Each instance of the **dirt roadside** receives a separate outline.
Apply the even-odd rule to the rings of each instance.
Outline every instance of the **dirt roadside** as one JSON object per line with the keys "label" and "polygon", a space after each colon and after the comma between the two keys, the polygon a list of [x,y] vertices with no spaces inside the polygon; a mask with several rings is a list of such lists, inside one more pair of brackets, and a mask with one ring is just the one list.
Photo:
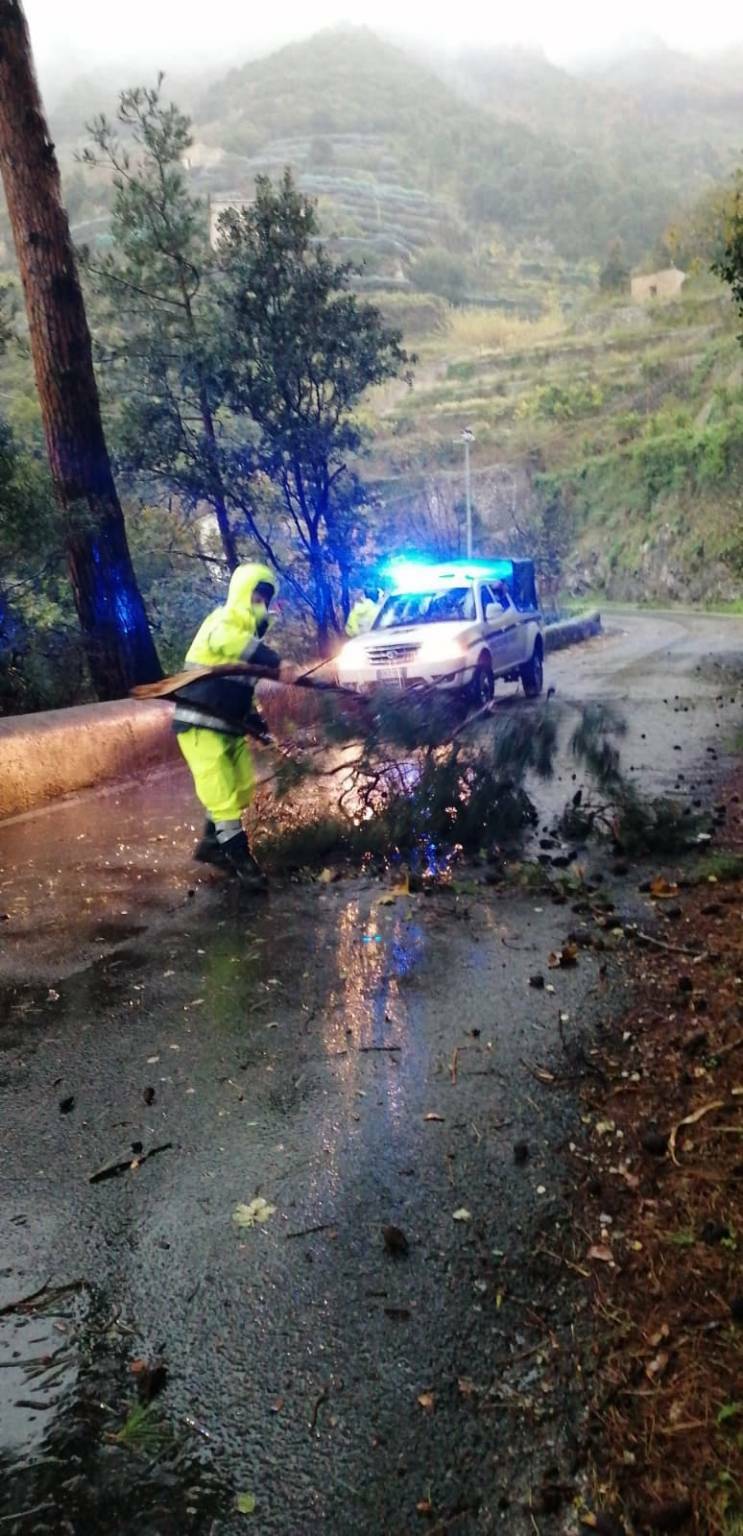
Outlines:
{"label": "dirt roadside", "polygon": [[646,943],[635,933],[627,963],[632,1000],[629,1010],[608,1027],[600,1052],[591,1052],[582,1092],[584,1136],[568,1151],[575,1190],[573,1244],[569,1261],[582,1277],[593,1317],[588,1427],[589,1482],[578,1526],[612,1536],[643,1531],[682,1531],[705,1536],[738,1536],[743,1529],[743,1407],[741,1387],[743,1332],[743,1145],[743,923],[743,768],[726,787],[725,853],[714,854],[677,881],[665,870],[644,892],[656,915],[648,915]]}

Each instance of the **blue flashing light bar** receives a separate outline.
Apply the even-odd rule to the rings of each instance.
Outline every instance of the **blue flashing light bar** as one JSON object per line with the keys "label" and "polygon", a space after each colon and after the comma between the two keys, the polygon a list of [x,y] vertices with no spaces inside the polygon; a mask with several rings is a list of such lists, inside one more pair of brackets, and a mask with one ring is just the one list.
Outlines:
{"label": "blue flashing light bar", "polygon": [[392,561],[384,568],[382,575],[393,582],[395,591],[399,593],[427,591],[473,580],[511,580],[513,576],[513,564],[512,560],[457,559],[445,562],[433,562],[422,559],[399,558]]}

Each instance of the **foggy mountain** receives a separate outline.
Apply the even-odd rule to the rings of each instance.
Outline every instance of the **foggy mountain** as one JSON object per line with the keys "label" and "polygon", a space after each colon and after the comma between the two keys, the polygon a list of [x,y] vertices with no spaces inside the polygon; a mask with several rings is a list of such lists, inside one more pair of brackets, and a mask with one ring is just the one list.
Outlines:
{"label": "foggy mountain", "polygon": [[[739,50],[705,58],[683,55],[657,42],[570,73],[534,50],[498,48],[450,55],[396,46],[363,27],[327,30],[229,70],[167,76],[166,89],[194,118],[194,165],[200,190],[213,196],[249,195],[256,172],[276,173],[291,163],[311,193],[327,200],[336,234],[350,241],[368,236],[364,218],[354,220],[354,182],[372,187],[378,236],[391,239],[388,277],[421,246],[403,238],[395,254],[396,206],[419,199],[424,243],[456,249],[477,239],[477,231],[491,227],[509,242],[547,239],[562,255],[600,257],[613,237],[620,235],[632,260],[650,248],[675,212],[732,171],[743,144],[743,75]],[[51,119],[64,161],[80,141],[83,122],[99,110],[112,110],[119,86],[153,79],[157,68],[132,76],[112,64],[57,91]]]}

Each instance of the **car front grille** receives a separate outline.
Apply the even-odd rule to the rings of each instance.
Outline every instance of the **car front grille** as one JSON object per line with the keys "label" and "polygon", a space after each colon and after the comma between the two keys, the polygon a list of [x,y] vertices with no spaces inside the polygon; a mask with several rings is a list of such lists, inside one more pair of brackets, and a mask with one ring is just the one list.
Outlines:
{"label": "car front grille", "polygon": [[420,648],[418,644],[391,644],[387,646],[377,646],[368,649],[367,653],[369,662],[374,666],[399,666],[407,664],[416,656]]}

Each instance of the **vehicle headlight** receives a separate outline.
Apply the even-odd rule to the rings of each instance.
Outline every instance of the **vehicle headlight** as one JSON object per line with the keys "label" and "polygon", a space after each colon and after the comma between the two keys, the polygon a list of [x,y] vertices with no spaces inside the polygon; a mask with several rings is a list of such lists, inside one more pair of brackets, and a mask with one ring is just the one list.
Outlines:
{"label": "vehicle headlight", "polygon": [[464,653],[464,648],[459,640],[451,636],[440,636],[432,635],[423,639],[418,658],[423,662],[441,662],[450,661],[455,662],[461,659]]}
{"label": "vehicle headlight", "polygon": [[352,640],[343,646],[336,658],[336,664],[339,671],[350,669],[362,659],[358,648]]}

